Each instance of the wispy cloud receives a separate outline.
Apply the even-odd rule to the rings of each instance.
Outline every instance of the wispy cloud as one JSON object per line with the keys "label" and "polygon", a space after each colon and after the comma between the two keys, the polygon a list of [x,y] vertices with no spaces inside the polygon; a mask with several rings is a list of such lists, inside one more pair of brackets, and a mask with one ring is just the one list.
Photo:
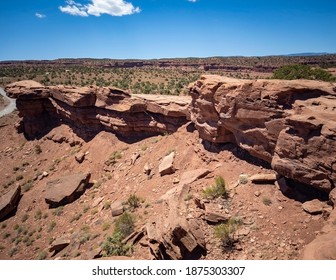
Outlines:
{"label": "wispy cloud", "polygon": [[78,16],[86,17],[91,15],[99,17],[103,14],[114,16],[120,16],[129,15],[137,13],[141,11],[139,7],[134,7],[132,3],[122,0],[90,0],[90,3],[85,5],[79,3],[72,0],[66,0],[66,6],[59,6],[60,11],[71,15]]}
{"label": "wispy cloud", "polygon": [[41,19],[46,18],[46,15],[36,12],[35,15],[36,17]]}
{"label": "wispy cloud", "polygon": [[194,3],[198,1],[199,0],[188,0],[186,1]]}

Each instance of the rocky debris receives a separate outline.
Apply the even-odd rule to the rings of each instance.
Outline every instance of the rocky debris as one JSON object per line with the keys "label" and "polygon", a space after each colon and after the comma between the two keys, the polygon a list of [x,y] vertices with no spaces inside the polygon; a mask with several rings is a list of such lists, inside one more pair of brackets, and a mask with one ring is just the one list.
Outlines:
{"label": "rocky debris", "polygon": [[205,237],[196,220],[192,219],[186,219],[186,215],[187,209],[184,198],[189,193],[190,189],[186,184],[176,192],[170,192],[166,197],[167,208],[168,216],[164,212],[147,223],[145,227],[145,231],[148,241],[146,245],[155,259],[171,259],[173,260],[190,258],[192,256],[198,256],[205,253]]}
{"label": "rocky debris", "polygon": [[45,189],[45,201],[52,207],[57,207],[61,205],[67,204],[72,202],[85,191],[85,189],[89,181],[91,174],[89,173],[79,173],[73,174],[56,179],[47,182]]}
{"label": "rocky debris", "polygon": [[131,159],[130,165],[134,165],[136,161],[140,156],[141,155],[137,152],[136,152],[132,154]]}
{"label": "rocky debris", "polygon": [[84,161],[85,157],[85,153],[84,152],[80,152],[76,154],[75,157],[75,158],[78,163],[82,163]]}
{"label": "rocky debris", "polygon": [[169,155],[165,156],[159,166],[159,172],[161,176],[162,176],[174,173],[175,171],[173,163],[174,163],[175,152],[171,152]]}
{"label": "rocky debris", "polygon": [[195,205],[199,208],[203,210],[205,210],[205,203],[200,199],[196,197],[195,196],[194,201]]}
{"label": "rocky debris", "polygon": [[261,192],[259,191],[255,191],[254,194],[257,198],[258,197],[261,195]]}
{"label": "rocky debris", "polygon": [[124,207],[121,201],[116,201],[111,204],[111,209],[112,217],[118,216],[122,214],[123,214],[124,210]]}
{"label": "rocky debris", "polygon": [[43,171],[43,173],[37,177],[39,178],[37,179],[41,180],[49,176],[49,173],[47,171]]}
{"label": "rocky debris", "polygon": [[[190,97],[186,96],[159,96],[141,95],[133,96],[123,90],[112,87],[98,87],[94,86],[86,87],[62,86],[44,86],[33,81],[23,81],[8,85],[5,90],[9,95],[17,99],[17,107],[23,119],[23,123],[22,128],[27,137],[33,139],[39,136],[50,128],[65,123],[69,125],[77,131],[82,138],[88,138],[102,130],[111,131],[118,134],[126,136],[139,133],[151,135],[159,133],[174,132],[182,125],[186,123],[189,117],[188,108],[190,101]],[[66,139],[58,139],[62,142]]]}
{"label": "rocky debris", "polygon": [[19,185],[12,187],[12,189],[8,191],[8,192],[0,196],[0,220],[4,219],[5,217],[14,211],[17,207],[20,199],[21,193],[21,188]]}
{"label": "rocky debris", "polygon": [[225,222],[229,220],[230,218],[230,216],[226,215],[224,215],[217,213],[206,211],[204,217],[205,220],[210,223],[214,223]]}
{"label": "rocky debris", "polygon": [[336,188],[334,188],[329,194],[329,199],[332,204],[334,207],[335,209],[336,207]]}
{"label": "rocky debris", "polygon": [[49,252],[54,252],[54,254],[56,254],[61,251],[69,245],[71,241],[65,238],[59,238],[52,242],[52,243],[49,248]]}
{"label": "rocky debris", "polygon": [[328,192],[334,187],[332,183],[336,181],[336,168],[334,162],[334,155],[336,151],[336,121],[334,117],[334,109],[336,105],[336,95],[335,84],[326,82],[302,80],[289,81],[285,80],[241,80],[228,78],[215,75],[203,75],[200,79],[189,86],[189,91],[192,98],[190,109],[191,119],[199,133],[200,138],[215,143],[234,143],[256,157],[268,162],[277,173],[283,176]]}
{"label": "rocky debris", "polygon": [[256,174],[252,176],[249,178],[251,182],[256,184],[271,183],[273,184],[276,180],[277,178],[276,174],[272,173],[274,174]]}
{"label": "rocky debris", "polygon": [[302,206],[303,210],[308,213],[314,215],[318,214],[322,214],[324,206],[324,203],[317,199],[313,199],[315,200],[308,201],[303,203]]}
{"label": "rocky debris", "polygon": [[210,173],[211,171],[207,169],[201,168],[202,169],[198,169],[184,172],[181,177],[180,180],[180,185],[187,185],[192,183],[204,177]]}
{"label": "rocky debris", "polygon": [[330,215],[327,223],[322,229],[320,234],[310,243],[304,248],[302,255],[302,260],[335,260],[336,258],[336,210],[334,209]]}
{"label": "rocky debris", "polygon": [[152,167],[149,163],[146,163],[143,169],[144,174],[147,174],[145,175],[150,176],[151,175]]}

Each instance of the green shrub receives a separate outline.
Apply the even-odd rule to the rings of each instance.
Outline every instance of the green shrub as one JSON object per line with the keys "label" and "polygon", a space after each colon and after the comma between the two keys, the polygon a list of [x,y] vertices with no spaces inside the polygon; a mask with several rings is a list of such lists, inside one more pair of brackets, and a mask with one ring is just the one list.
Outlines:
{"label": "green shrub", "polygon": [[130,195],[127,201],[127,204],[133,209],[134,209],[140,206],[140,203],[141,199],[137,196],[135,194],[131,194],[133,195]]}
{"label": "green shrub", "polygon": [[115,232],[110,236],[108,236],[103,244],[104,256],[124,256],[128,254],[128,253],[132,248],[132,246],[126,244],[126,245],[122,243],[123,238],[121,233],[119,232]]}
{"label": "green shrub", "polygon": [[231,218],[226,222],[215,226],[214,231],[214,233],[215,237],[220,239],[224,248],[228,247],[232,247],[235,241],[234,233],[235,233],[238,227],[242,224],[242,220],[239,218]]}
{"label": "green shrub", "polygon": [[272,203],[272,202],[269,198],[265,197],[263,197],[262,201],[266,206],[270,206]]}
{"label": "green shrub", "polygon": [[122,153],[120,151],[116,151],[114,152],[113,152],[109,158],[105,163],[106,165],[111,166],[109,165],[114,165],[117,161],[117,160],[122,158]]}
{"label": "green shrub", "polygon": [[318,80],[327,81],[331,81],[331,82],[336,80],[332,75],[332,74],[327,71],[320,68],[313,68],[307,65],[285,65],[274,71],[272,78],[275,79],[284,79],[288,80],[299,79]]}
{"label": "green shrub", "polygon": [[37,259],[40,260],[45,260],[46,259],[48,254],[47,253],[46,251],[42,251],[38,254]]}
{"label": "green shrub", "polygon": [[33,149],[35,149],[35,153],[37,154],[41,154],[42,152],[41,146],[37,144],[36,146],[35,144],[35,148]]}
{"label": "green shrub", "polygon": [[115,220],[115,228],[114,232],[117,232],[121,234],[122,238],[122,239],[126,237],[131,234],[134,230],[134,219],[132,215],[127,212],[125,212]]}
{"label": "green shrub", "polygon": [[204,197],[208,199],[214,199],[220,197],[225,197],[227,196],[226,185],[225,181],[222,176],[217,176],[215,179],[215,183],[211,186],[207,187],[203,192]]}

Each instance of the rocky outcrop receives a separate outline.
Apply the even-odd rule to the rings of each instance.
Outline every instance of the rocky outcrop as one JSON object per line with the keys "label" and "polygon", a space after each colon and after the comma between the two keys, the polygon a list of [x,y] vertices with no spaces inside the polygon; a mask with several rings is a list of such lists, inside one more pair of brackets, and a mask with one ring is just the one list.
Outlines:
{"label": "rocky outcrop", "polygon": [[336,151],[336,121],[335,117],[336,99],[336,85],[331,83],[302,80],[293,81],[275,80],[237,80],[214,75],[207,75],[189,86],[192,102],[190,107],[191,119],[199,132],[201,138],[214,143],[235,143],[252,155],[270,163],[275,171],[284,176],[328,192],[335,187],[336,177],[336,164],[334,155]]}
{"label": "rocky outcrop", "polygon": [[336,260],[336,210],[334,209],[331,213],[327,223],[322,229],[317,237],[309,244],[304,248],[301,259],[306,260]]}
{"label": "rocky outcrop", "polygon": [[138,95],[131,95],[125,91],[112,87],[87,87],[53,86],[47,87],[33,81],[22,81],[11,84],[6,87],[6,91],[8,95],[17,99],[17,107],[23,120],[22,124],[22,128],[28,138],[37,138],[47,130],[62,123],[70,124],[74,131],[83,138],[87,138],[103,130],[110,131],[125,136],[143,136],[146,134],[170,133],[175,131],[182,125],[187,122],[188,116],[188,106],[190,102],[190,97]]}
{"label": "rocky outcrop", "polygon": [[91,174],[89,173],[77,173],[79,174],[74,174],[66,176],[47,182],[45,190],[45,201],[52,207],[57,207],[61,205],[67,204],[72,202],[84,192],[87,185],[88,185]]}
{"label": "rocky outcrop", "polygon": [[0,221],[11,213],[16,209],[20,199],[21,192],[21,188],[20,186],[16,186],[0,197]]}

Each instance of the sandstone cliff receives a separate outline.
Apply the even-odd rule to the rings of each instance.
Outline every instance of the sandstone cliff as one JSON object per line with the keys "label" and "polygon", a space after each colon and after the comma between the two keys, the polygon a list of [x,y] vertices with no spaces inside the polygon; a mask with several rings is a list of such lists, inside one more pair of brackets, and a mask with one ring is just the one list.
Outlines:
{"label": "sandstone cliff", "polygon": [[200,137],[210,142],[219,143],[234,142],[252,155],[272,164],[272,168],[281,175],[326,191],[330,190],[335,187],[336,179],[336,162],[334,157],[336,150],[336,85],[331,83],[312,81],[254,80],[243,80],[231,79],[219,76],[203,76],[199,80],[189,86],[192,99],[190,110],[192,120],[200,134]]}
{"label": "sandstone cliff", "polygon": [[85,139],[89,139],[95,134],[103,130],[113,132],[119,135],[126,136],[142,137],[147,135],[162,133],[170,133],[176,131],[179,127],[187,122],[188,116],[187,108],[190,101],[189,97],[163,96],[157,96],[143,95],[133,96],[122,90],[111,87],[85,87],[55,86],[46,87],[34,81],[22,81],[11,84],[6,87],[6,91],[8,95],[17,99],[17,107],[23,120],[23,130],[28,138],[34,138],[39,137],[44,134],[47,130],[62,123],[66,123],[70,125],[79,136]]}
{"label": "sandstone cliff", "polygon": [[215,143],[234,143],[246,150],[252,155],[271,164],[273,169],[281,175],[328,192],[335,187],[336,177],[336,161],[334,156],[336,151],[336,84],[312,81],[248,80],[240,80],[211,75],[205,75],[189,86],[191,97],[140,95],[134,96],[120,89],[108,87],[103,88],[93,87],[75,87],[55,86],[47,87],[32,81],[22,81],[7,86],[6,90],[9,96],[17,98],[17,106],[23,119],[23,130],[28,137],[33,138],[41,136],[48,129],[63,123],[69,124],[79,136],[85,139],[102,130],[109,131],[126,136],[135,136],[176,131],[182,125],[191,119],[199,133],[200,138]]}

